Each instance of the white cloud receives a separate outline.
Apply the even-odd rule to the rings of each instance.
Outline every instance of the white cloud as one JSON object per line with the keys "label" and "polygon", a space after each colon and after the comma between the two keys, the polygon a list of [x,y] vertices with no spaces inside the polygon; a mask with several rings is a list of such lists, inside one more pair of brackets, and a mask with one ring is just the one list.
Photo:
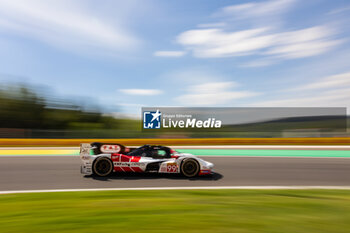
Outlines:
{"label": "white cloud", "polygon": [[261,34],[268,29],[264,28],[259,28],[257,29],[247,30],[235,32],[226,32],[220,29],[205,29],[193,30],[187,31],[181,34],[177,37],[177,41],[181,44],[185,46],[189,49],[193,51],[195,57],[214,57],[237,56],[247,55],[252,53],[253,51],[261,49],[272,45],[274,37],[270,35],[265,36]]}
{"label": "white cloud", "polygon": [[335,33],[333,30],[325,26],[318,26],[305,29],[294,31],[289,32],[281,33],[277,35],[277,40],[274,47],[267,50],[266,54],[275,55],[279,57],[290,59],[297,58],[313,56],[326,52],[342,42],[341,40],[335,40],[331,38]]}
{"label": "white cloud", "polygon": [[203,66],[194,66],[196,67],[192,67],[183,69],[178,69],[171,71],[168,72],[162,75],[161,78],[168,81],[170,86],[175,87],[179,87],[179,84],[181,89],[181,90],[186,89],[187,91],[186,87],[191,86],[195,86],[199,84],[208,83],[223,82],[223,80],[229,80],[229,77],[225,76]]}
{"label": "white cloud", "polygon": [[88,50],[95,49],[96,51],[105,50],[111,53],[124,50],[129,50],[139,44],[139,40],[128,31],[121,19],[116,22],[111,22],[105,18],[97,15],[95,9],[88,9],[88,5],[83,1],[79,1],[55,0],[51,1],[39,0],[26,1],[22,0],[14,0],[8,1],[4,0],[0,0],[0,30],[39,40],[55,46],[72,49],[83,50]]}
{"label": "white cloud", "polygon": [[276,58],[264,58],[262,59],[258,59],[241,64],[240,67],[249,68],[261,67],[265,67],[279,62]]}
{"label": "white cloud", "polygon": [[236,87],[239,85],[236,83],[231,81],[229,82],[216,82],[204,83],[196,85],[193,87],[189,88],[189,91],[194,90],[198,93],[201,94],[205,94],[214,93],[220,90],[230,89],[231,88]]}
{"label": "white cloud", "polygon": [[325,26],[319,26],[300,30],[278,33],[273,33],[269,32],[268,28],[260,28],[231,32],[227,32],[221,29],[199,29],[186,31],[180,34],[177,38],[177,42],[184,46],[188,49],[193,51],[193,56],[201,58],[226,57],[233,56],[260,55],[275,56],[286,59],[314,56],[325,52],[337,45],[342,41],[332,39],[334,31]]}
{"label": "white cloud", "polygon": [[164,93],[160,90],[156,89],[120,89],[119,91],[125,94],[132,95],[136,95],[149,96],[158,95]]}
{"label": "white cloud", "polygon": [[283,13],[287,10],[297,1],[295,0],[271,0],[269,1],[257,2],[253,2],[236,5],[234,5],[228,6],[223,8],[218,12],[214,15],[231,16],[239,18],[260,17],[262,17],[269,16]]}
{"label": "white cloud", "polygon": [[331,15],[336,14],[343,13],[347,11],[350,11],[350,6],[346,6],[344,7],[339,8],[335,9],[334,9],[328,12],[327,14]]}
{"label": "white cloud", "polygon": [[[214,16],[223,17],[220,23],[198,24],[197,26],[201,29],[196,29],[185,31],[177,36],[176,41],[190,51],[192,51],[195,57],[204,58],[226,57],[237,56],[245,56],[260,53],[260,50],[268,48],[274,45],[277,35],[269,32],[274,24],[281,21],[273,17],[283,13],[293,5],[296,0],[269,0],[271,1],[244,3],[245,4],[227,6],[214,13]],[[241,30],[231,31],[223,30],[232,24],[232,18],[237,19],[245,19],[250,21],[253,19],[258,22],[258,26]]]}
{"label": "white cloud", "polygon": [[254,106],[265,107],[349,107],[350,97],[349,92],[350,94],[350,88],[340,90],[336,90],[322,91],[318,93],[307,93],[306,95],[298,94],[293,95],[293,97],[285,98],[280,98],[277,100],[269,100],[255,103]]}
{"label": "white cloud", "polygon": [[186,106],[215,106],[219,105],[228,104],[229,102],[237,99],[251,97],[257,95],[258,93],[247,91],[235,91],[231,89],[239,85],[234,82],[212,82],[208,83],[204,83],[196,85],[191,86],[187,89],[188,94],[182,95],[176,98],[175,100],[182,104]]}
{"label": "white cloud", "polygon": [[[198,24],[199,28],[182,32],[176,38],[176,42],[181,45],[195,57],[200,58],[236,57],[243,56],[257,56],[253,60],[241,65],[241,67],[259,67],[273,64],[282,60],[293,59],[316,56],[328,52],[345,41],[336,37],[339,31],[330,25],[321,25],[303,28],[297,30],[283,29],[280,24],[277,28],[275,22],[284,21],[278,18],[296,4],[297,0],[271,0],[269,1],[253,2],[229,6],[220,9],[215,15],[223,18],[220,23],[206,24]],[[233,23],[232,18],[248,21],[249,28],[246,24],[238,23],[244,26],[231,31],[229,25]]]}
{"label": "white cloud", "polygon": [[311,83],[300,86],[295,88],[289,89],[284,90],[283,92],[287,93],[289,97],[283,96],[277,96],[272,100],[268,100],[255,103],[254,102],[254,106],[271,107],[350,107],[350,72],[330,76],[320,79]]}
{"label": "white cloud", "polygon": [[163,57],[180,57],[185,55],[187,53],[184,51],[156,51],[154,54],[154,56]]}
{"label": "white cloud", "polygon": [[[315,90],[320,89],[339,88],[350,87],[350,72],[346,72],[348,73],[343,73],[335,75],[328,76],[312,83],[308,84],[306,84],[297,88],[291,89],[292,90]],[[350,91],[348,94],[350,98]]]}

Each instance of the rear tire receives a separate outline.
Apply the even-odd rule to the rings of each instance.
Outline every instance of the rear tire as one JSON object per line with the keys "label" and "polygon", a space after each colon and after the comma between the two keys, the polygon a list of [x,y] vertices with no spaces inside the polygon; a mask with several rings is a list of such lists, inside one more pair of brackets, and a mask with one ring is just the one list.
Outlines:
{"label": "rear tire", "polygon": [[185,176],[189,178],[197,176],[200,170],[200,166],[198,162],[195,159],[189,158],[188,159],[184,159],[182,163],[181,164],[181,173]]}
{"label": "rear tire", "polygon": [[110,159],[105,157],[101,157],[96,160],[93,165],[93,172],[95,175],[100,176],[102,177],[107,176],[111,174],[113,170],[113,163]]}

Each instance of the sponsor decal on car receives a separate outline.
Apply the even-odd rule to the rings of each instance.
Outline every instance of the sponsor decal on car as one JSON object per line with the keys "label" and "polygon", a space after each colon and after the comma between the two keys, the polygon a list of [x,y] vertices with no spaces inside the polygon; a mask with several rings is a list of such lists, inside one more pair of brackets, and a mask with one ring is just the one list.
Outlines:
{"label": "sponsor decal on car", "polygon": [[207,175],[212,173],[213,172],[209,169],[207,170],[200,170],[199,175]]}
{"label": "sponsor decal on car", "polygon": [[117,166],[144,166],[144,163],[132,162],[131,163],[127,162],[115,162],[114,165]]}
{"label": "sponsor decal on car", "polygon": [[119,145],[102,145],[100,149],[102,151],[100,152],[107,153],[116,153],[120,152],[121,148]]}

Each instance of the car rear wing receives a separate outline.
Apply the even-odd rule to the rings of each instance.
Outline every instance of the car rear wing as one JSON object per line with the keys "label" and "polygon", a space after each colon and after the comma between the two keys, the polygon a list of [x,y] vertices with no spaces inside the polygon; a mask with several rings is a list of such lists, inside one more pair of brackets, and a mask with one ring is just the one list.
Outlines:
{"label": "car rear wing", "polygon": [[90,143],[81,143],[80,146],[80,157],[87,156],[85,155],[90,155],[90,150],[92,147]]}
{"label": "car rear wing", "polygon": [[94,142],[92,143],[81,143],[80,146],[80,155],[81,157],[89,155],[108,154],[116,153],[123,154],[128,153],[136,149],[137,148],[129,148],[117,143],[104,143]]}

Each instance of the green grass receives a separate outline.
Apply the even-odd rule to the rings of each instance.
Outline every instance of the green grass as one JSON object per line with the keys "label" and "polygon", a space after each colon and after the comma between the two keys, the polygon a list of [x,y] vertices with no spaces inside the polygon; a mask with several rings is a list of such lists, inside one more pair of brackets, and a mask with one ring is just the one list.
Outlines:
{"label": "green grass", "polygon": [[238,232],[247,233],[251,232],[268,233],[280,232],[287,233],[313,232],[322,233],[350,232],[350,191],[340,190],[182,190],[177,191],[122,191],[88,192],[46,193],[0,195],[0,232],[95,232],[160,232],[164,233],[171,232]]}

